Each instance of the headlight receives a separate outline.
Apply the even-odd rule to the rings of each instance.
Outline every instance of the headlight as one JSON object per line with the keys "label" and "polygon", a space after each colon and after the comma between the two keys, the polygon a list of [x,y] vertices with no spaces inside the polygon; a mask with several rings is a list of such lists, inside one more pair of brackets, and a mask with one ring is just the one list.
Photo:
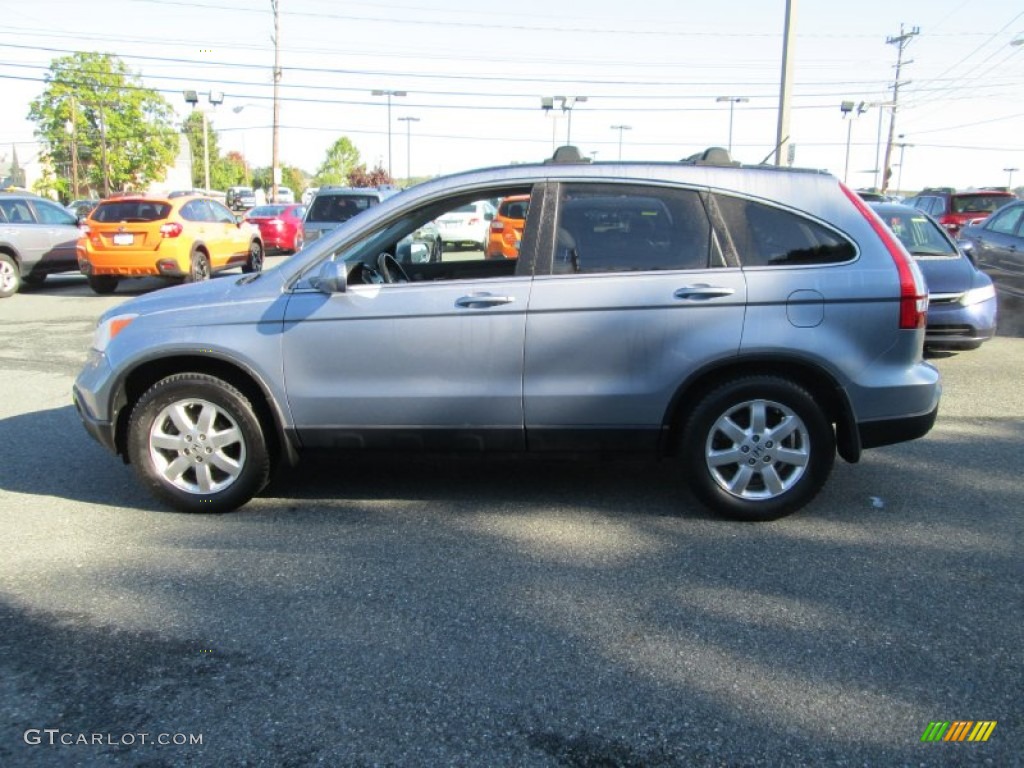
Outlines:
{"label": "headlight", "polygon": [[967,291],[961,298],[960,303],[965,306],[969,306],[996,298],[996,290],[993,284],[990,284]]}
{"label": "headlight", "polygon": [[136,314],[122,314],[112,316],[99,324],[94,332],[92,343],[92,348],[99,352],[104,352],[112,340],[125,328],[139,316]]}

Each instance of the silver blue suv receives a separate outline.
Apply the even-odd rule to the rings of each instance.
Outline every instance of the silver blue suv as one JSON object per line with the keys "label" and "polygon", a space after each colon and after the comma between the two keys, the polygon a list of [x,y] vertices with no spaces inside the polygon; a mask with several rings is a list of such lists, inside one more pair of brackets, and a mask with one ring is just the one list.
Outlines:
{"label": "silver blue suv", "polygon": [[[837,455],[856,463],[864,449],[921,437],[934,425],[940,394],[939,373],[921,358],[928,296],[922,276],[907,252],[859,197],[827,173],[733,164],[718,150],[678,163],[555,163],[489,169],[433,180],[396,195],[344,223],[280,266],[256,275],[180,287],[133,299],[102,316],[88,361],[74,387],[74,400],[89,433],[133,464],[142,483],[176,509],[199,512],[234,509],[261,491],[275,465],[292,463],[308,450],[644,453],[674,462],[700,502],[727,516],[749,520],[777,519],[806,505],[825,483]],[[423,263],[402,264],[396,257],[399,243],[419,228],[472,200],[531,195],[518,260],[490,260],[461,252]]]}

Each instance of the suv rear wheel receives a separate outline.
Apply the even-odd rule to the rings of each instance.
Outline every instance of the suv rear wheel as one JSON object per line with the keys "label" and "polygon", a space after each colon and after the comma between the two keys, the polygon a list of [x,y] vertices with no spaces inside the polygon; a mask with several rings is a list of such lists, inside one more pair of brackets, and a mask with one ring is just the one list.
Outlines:
{"label": "suv rear wheel", "polygon": [[835,459],[835,438],[832,426],[826,415],[804,388],[788,380],[772,376],[753,376],[731,380],[706,395],[695,408],[683,431],[681,451],[693,493],[705,504],[716,511],[733,518],[752,521],[772,520],[791,513],[808,503],[819,491],[829,475]]}
{"label": "suv rear wheel", "polygon": [[101,295],[108,295],[114,293],[120,280],[115,276],[107,275],[89,275],[87,278],[87,283],[94,293]]}
{"label": "suv rear wheel", "polygon": [[176,509],[186,512],[224,512],[232,510],[247,502],[266,485],[269,477],[269,455],[262,426],[249,400],[237,389],[221,379],[197,372],[172,375],[156,383],[141,396],[130,416],[127,447],[130,460],[142,482],[157,496]]}

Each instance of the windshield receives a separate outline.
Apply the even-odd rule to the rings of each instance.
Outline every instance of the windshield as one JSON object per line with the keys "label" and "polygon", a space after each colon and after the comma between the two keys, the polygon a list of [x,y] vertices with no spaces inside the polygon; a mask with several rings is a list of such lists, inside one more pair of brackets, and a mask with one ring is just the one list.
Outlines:
{"label": "windshield", "polygon": [[172,209],[170,204],[150,200],[140,201],[136,200],[105,203],[98,206],[93,212],[91,218],[97,222],[144,222],[165,219]]}

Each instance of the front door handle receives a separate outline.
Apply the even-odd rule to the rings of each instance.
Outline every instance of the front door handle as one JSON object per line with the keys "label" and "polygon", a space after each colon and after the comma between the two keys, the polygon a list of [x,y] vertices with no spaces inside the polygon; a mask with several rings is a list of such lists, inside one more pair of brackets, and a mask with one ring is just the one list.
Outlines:
{"label": "front door handle", "polygon": [[466,308],[483,308],[508,304],[514,302],[515,298],[511,296],[505,296],[493,295],[486,292],[481,294],[473,294],[461,297],[455,301],[456,306]]}
{"label": "front door handle", "polygon": [[719,297],[729,296],[735,294],[735,289],[723,286],[713,286],[705,284],[696,284],[698,285],[686,286],[679,289],[674,292],[674,297],[680,299],[687,299],[704,300]]}

